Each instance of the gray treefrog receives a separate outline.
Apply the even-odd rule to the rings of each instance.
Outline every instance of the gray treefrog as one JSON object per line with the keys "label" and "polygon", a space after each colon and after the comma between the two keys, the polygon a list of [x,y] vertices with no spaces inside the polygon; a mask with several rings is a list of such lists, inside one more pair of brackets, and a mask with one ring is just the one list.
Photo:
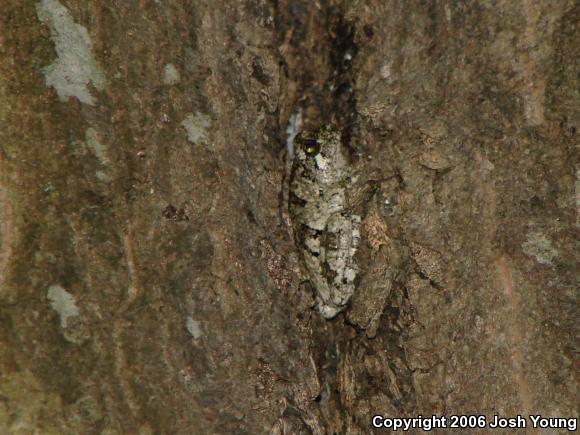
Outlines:
{"label": "gray treefrog", "polygon": [[327,319],[331,319],[344,310],[355,289],[355,279],[359,270],[354,260],[355,254],[359,243],[361,218],[352,212],[347,205],[347,191],[357,179],[344,153],[340,133],[332,127],[327,125],[316,131],[303,131],[295,138],[295,153],[290,180],[289,210],[293,225],[295,238],[300,250],[312,283],[316,291],[316,305],[319,312]]}

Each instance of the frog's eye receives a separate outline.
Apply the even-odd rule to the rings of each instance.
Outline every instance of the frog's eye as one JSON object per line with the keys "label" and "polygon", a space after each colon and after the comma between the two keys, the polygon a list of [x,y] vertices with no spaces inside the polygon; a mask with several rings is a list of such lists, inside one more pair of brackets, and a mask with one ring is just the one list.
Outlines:
{"label": "frog's eye", "polygon": [[313,156],[314,156],[319,153],[320,149],[320,145],[319,145],[317,140],[315,139],[305,139],[302,144],[303,145],[303,149],[306,155]]}

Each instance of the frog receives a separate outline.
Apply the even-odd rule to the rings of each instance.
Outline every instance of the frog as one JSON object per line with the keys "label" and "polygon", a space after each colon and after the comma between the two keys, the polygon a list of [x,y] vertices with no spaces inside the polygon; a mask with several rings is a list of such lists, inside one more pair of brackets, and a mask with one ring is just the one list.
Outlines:
{"label": "frog", "polygon": [[361,216],[355,213],[348,204],[348,192],[357,182],[357,175],[346,154],[340,131],[328,124],[314,130],[304,130],[297,135],[294,141],[295,153],[292,164],[289,190],[290,194],[288,207],[294,233],[294,237],[315,292],[315,307],[324,318],[331,319],[347,308],[349,301],[355,290],[359,268],[355,260],[355,256],[360,240]]}

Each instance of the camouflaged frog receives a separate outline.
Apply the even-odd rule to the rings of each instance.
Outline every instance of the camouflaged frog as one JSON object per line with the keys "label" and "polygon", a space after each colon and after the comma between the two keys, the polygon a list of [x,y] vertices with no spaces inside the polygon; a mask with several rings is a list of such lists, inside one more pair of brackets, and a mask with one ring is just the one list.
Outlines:
{"label": "camouflaged frog", "polygon": [[355,289],[355,281],[358,271],[354,258],[360,238],[360,228],[361,218],[350,211],[347,205],[347,192],[356,180],[352,169],[347,158],[343,153],[340,133],[330,126],[324,126],[318,130],[301,132],[295,139],[295,152],[290,181],[290,194],[289,209],[294,229],[294,234],[312,283],[316,291],[316,303],[318,311],[327,319],[331,319],[346,308],[347,304]]}

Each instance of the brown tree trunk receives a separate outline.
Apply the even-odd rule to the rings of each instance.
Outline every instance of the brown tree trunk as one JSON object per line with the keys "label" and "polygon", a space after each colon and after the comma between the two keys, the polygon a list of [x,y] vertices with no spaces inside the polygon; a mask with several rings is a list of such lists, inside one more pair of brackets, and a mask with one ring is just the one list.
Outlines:
{"label": "brown tree trunk", "polygon": [[[579,118],[579,7],[577,1],[492,1],[187,0],[1,0],[0,31],[0,433],[310,433],[369,434],[373,415],[399,417],[468,415],[507,416],[577,417],[578,238],[580,197],[577,137]],[[294,238],[287,210],[289,166],[286,128],[294,129],[298,113],[306,127],[330,123],[341,132],[350,163],[372,181],[372,192],[361,200],[360,277],[347,311],[328,321],[313,307],[313,287]],[[543,433],[528,424],[514,433]]]}

